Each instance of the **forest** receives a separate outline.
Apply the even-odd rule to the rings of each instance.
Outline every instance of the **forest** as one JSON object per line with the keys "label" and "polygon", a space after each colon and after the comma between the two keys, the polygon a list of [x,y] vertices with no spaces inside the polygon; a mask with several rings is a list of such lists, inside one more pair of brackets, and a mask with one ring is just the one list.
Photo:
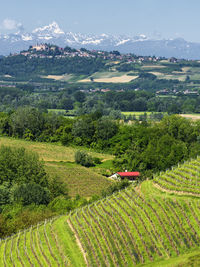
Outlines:
{"label": "forest", "polygon": [[121,112],[130,111],[159,112],[165,112],[169,114],[190,113],[199,113],[200,96],[196,95],[197,96],[184,95],[183,93],[179,93],[176,97],[168,95],[164,96],[159,96],[155,93],[143,90],[136,91],[132,90],[120,91],[111,90],[104,93],[100,91],[90,93],[74,86],[70,85],[70,87],[61,90],[48,88],[46,89],[37,89],[32,85],[26,85],[20,84],[15,87],[6,87],[2,86],[0,92],[0,111],[11,112],[19,107],[27,106],[31,106],[44,112],[48,112],[48,109],[61,109],[66,111],[75,115],[81,115],[88,114],[92,112],[99,111],[105,115],[114,114],[118,114],[119,117],[123,118]]}

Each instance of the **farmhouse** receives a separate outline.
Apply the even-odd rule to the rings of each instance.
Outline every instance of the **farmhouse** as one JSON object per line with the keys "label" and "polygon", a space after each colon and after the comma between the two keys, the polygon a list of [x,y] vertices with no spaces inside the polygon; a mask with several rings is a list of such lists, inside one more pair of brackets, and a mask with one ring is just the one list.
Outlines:
{"label": "farmhouse", "polygon": [[114,174],[109,178],[111,178],[116,180],[125,179],[125,178],[129,180],[133,180],[137,179],[140,175],[140,173],[138,172],[129,172],[125,171],[127,172],[118,172]]}
{"label": "farmhouse", "polygon": [[120,179],[125,179],[126,178],[130,180],[134,180],[140,176],[140,173],[138,172],[117,172],[117,174],[122,178]]}

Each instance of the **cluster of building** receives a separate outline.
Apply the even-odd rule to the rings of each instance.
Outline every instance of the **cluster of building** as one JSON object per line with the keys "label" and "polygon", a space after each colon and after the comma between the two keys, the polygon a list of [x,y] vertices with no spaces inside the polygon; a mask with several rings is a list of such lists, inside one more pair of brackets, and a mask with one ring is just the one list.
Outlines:
{"label": "cluster of building", "polygon": [[[152,56],[137,56],[133,54],[121,54],[117,51],[113,51],[109,52],[104,51],[92,50],[90,51],[83,48],[79,49],[74,49],[67,47],[67,50],[66,48],[62,48],[55,45],[43,44],[36,44],[38,45],[30,46],[29,50],[20,52],[20,55],[23,55],[30,58],[54,58],[52,57],[61,58],[73,57],[92,58],[102,58],[106,60],[117,60],[121,61],[124,60],[127,62],[132,63],[153,62],[157,62],[161,60],[163,58]],[[13,54],[13,56],[14,56],[18,54]]]}
{"label": "cluster of building", "polygon": [[[93,93],[100,92],[105,93],[113,90],[110,89],[108,88],[103,89],[105,88],[102,89],[98,88],[94,88],[96,89],[92,89],[84,90],[86,89],[82,90],[82,89],[79,91],[86,93]],[[115,92],[122,92],[126,91],[123,89],[119,89],[121,90],[115,90]]]}
{"label": "cluster of building", "polygon": [[183,91],[179,91],[175,89],[171,90],[167,89],[162,89],[164,90],[160,90],[156,92],[156,95],[167,95],[165,96],[170,95],[178,95],[182,94],[180,95],[193,96],[199,96],[199,92],[197,91],[188,90],[188,89]]}

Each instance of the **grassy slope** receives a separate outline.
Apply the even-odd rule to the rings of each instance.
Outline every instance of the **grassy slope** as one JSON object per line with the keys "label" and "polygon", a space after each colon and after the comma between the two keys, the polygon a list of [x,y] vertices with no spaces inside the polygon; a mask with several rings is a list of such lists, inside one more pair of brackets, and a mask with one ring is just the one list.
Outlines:
{"label": "grassy slope", "polygon": [[[191,257],[198,257],[200,253],[199,247],[200,241],[200,201],[199,197],[188,195],[178,195],[176,193],[163,192],[157,189],[153,180],[146,180],[135,190],[132,186],[112,196],[75,211],[71,214],[65,215],[47,223],[21,233],[0,243],[0,257],[2,266],[6,262],[8,266],[12,266],[14,261],[16,266],[20,266],[21,260],[25,266],[29,266],[29,260],[37,266],[39,266],[38,261],[44,266],[48,266],[50,261],[53,266],[64,266],[65,261],[70,266],[115,266],[167,266],[190,266]],[[194,166],[200,166],[200,158],[196,161],[186,162],[184,166],[179,166],[178,170],[194,169]],[[200,172],[197,171],[195,177],[191,176],[190,183],[195,179],[197,182],[197,189],[200,189]],[[183,172],[180,176],[179,185],[184,184],[186,177]],[[61,168],[65,163],[57,163]],[[48,164],[52,164],[49,160]],[[67,163],[69,165],[74,163]]]}
{"label": "grassy slope", "polygon": [[[86,168],[81,166],[74,163],[74,155],[78,148],[67,147],[55,144],[34,142],[4,137],[0,137],[0,145],[6,145],[20,147],[24,147],[28,150],[36,152],[39,154],[40,159],[44,161],[46,169],[50,176],[56,175],[58,177],[62,180],[66,182],[68,187],[70,196],[74,197],[78,194],[85,197],[90,197],[95,194],[100,194],[102,190],[109,186],[111,182],[101,175],[96,172],[96,168]],[[113,158],[111,155],[92,152],[88,151],[92,156],[101,158],[103,162],[102,166],[106,165]],[[101,167],[101,165],[98,166]]]}

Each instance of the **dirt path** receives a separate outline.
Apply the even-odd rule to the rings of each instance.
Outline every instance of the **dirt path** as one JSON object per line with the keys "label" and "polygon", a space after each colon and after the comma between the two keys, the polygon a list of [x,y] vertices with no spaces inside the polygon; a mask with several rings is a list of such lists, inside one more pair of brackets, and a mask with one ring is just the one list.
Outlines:
{"label": "dirt path", "polygon": [[89,266],[87,259],[86,254],[83,248],[79,238],[76,234],[76,233],[72,225],[68,219],[67,222],[70,228],[74,234],[76,239],[77,244],[81,251],[83,255],[86,265]]}
{"label": "dirt path", "polygon": [[187,196],[189,195],[193,196],[200,197],[200,194],[191,193],[191,192],[178,191],[174,190],[170,190],[163,188],[157,184],[155,183],[153,183],[153,186],[159,190],[163,192],[169,193],[173,193],[177,195],[183,195]]}
{"label": "dirt path", "polygon": [[141,182],[138,187],[137,185],[135,188],[135,190],[140,196],[142,194],[141,189]]}

